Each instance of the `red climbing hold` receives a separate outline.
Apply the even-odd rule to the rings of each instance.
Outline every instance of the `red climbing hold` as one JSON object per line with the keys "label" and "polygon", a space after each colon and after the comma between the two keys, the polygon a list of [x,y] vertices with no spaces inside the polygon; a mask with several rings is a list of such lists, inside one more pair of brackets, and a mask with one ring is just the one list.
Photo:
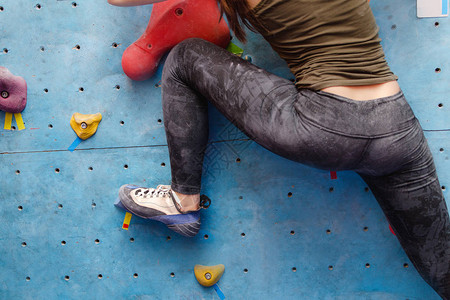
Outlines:
{"label": "red climbing hold", "polygon": [[25,79],[19,76],[13,75],[7,68],[0,66],[0,110],[12,113],[19,113],[23,111],[26,105],[27,99],[27,85]]}
{"label": "red climbing hold", "polygon": [[330,171],[330,176],[331,180],[336,180],[337,178],[337,172],[335,171]]}
{"label": "red climbing hold", "polygon": [[224,48],[228,45],[230,38],[229,28],[224,19],[220,19],[220,12],[216,0],[167,0],[167,1],[154,4],[148,25],[143,35],[135,42],[126,49],[122,57],[122,66],[124,71],[128,77],[134,80],[145,80],[151,77],[155,72],[162,56],[173,47],[185,39],[195,37],[204,39]]}

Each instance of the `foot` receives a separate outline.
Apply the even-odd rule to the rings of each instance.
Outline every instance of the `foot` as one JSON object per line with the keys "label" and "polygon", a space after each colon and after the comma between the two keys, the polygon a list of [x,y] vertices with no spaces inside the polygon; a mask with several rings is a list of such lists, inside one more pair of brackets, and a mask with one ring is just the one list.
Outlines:
{"label": "foot", "polygon": [[[159,185],[156,189],[141,187],[133,185],[123,185],[119,191],[119,199],[123,206],[130,212],[140,217],[159,221],[167,225],[171,229],[180,234],[185,236],[192,237],[196,235],[200,228],[200,214],[199,209],[185,213],[181,204],[177,202],[178,197],[175,197],[169,185]],[[208,198],[202,195],[203,199]]]}

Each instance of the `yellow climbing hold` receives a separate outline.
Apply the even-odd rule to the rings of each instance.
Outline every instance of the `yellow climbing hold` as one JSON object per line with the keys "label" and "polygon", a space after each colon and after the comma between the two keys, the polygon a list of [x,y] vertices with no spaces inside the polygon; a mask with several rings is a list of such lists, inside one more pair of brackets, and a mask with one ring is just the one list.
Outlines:
{"label": "yellow climbing hold", "polygon": [[211,266],[195,265],[194,270],[195,277],[202,286],[208,287],[212,286],[218,282],[223,274],[226,267],[222,264],[220,264],[215,266]]}
{"label": "yellow climbing hold", "polygon": [[92,114],[86,114],[74,113],[70,121],[70,125],[80,139],[85,140],[95,134],[97,130],[99,122],[102,120],[102,116],[100,113]]}

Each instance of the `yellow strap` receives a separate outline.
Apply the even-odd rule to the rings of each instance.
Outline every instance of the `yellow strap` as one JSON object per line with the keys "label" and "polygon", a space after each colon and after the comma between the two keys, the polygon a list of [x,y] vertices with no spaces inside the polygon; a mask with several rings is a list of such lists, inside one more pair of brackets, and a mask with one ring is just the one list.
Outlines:
{"label": "yellow strap", "polygon": [[122,229],[127,230],[128,230],[132,215],[131,213],[127,212],[126,211],[125,216],[123,223]]}
{"label": "yellow strap", "polygon": [[5,118],[4,129],[7,130],[11,130],[12,117],[12,113],[6,112],[5,113]]}
{"label": "yellow strap", "polygon": [[22,130],[26,128],[25,127],[22,117],[21,113],[14,113],[14,114],[18,128],[18,130]]}

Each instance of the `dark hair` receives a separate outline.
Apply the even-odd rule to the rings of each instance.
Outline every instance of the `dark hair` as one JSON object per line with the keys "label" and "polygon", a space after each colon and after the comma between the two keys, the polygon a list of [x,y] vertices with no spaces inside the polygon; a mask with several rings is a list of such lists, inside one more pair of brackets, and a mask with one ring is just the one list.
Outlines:
{"label": "dark hair", "polygon": [[231,29],[234,33],[237,38],[242,42],[246,42],[246,34],[243,28],[243,24],[252,31],[256,31],[249,21],[254,20],[253,15],[252,15],[248,4],[246,0],[218,0],[219,4],[220,4],[221,16],[225,15],[228,21],[229,25]]}

